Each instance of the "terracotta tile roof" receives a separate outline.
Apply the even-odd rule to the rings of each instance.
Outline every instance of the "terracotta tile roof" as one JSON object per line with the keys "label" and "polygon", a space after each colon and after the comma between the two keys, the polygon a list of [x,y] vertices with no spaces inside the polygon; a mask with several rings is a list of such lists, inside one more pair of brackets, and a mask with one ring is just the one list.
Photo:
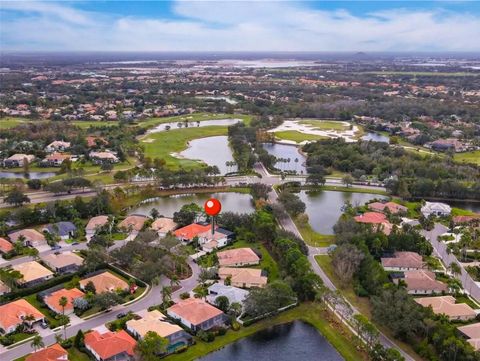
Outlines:
{"label": "terracotta tile roof", "polygon": [[108,142],[102,137],[91,136],[87,136],[86,138],[87,144],[88,147],[92,147],[96,146],[97,142],[95,141],[99,140],[101,142],[99,143],[108,144]]}
{"label": "terracotta tile roof", "polygon": [[208,225],[197,224],[199,223],[195,223],[191,224],[176,230],[174,233],[176,237],[184,239],[192,240],[195,237],[202,233],[206,232],[211,229],[211,226],[207,224]]}
{"label": "terracotta tile roof", "polygon": [[477,215],[459,216],[457,216],[453,217],[453,222],[457,224],[466,223],[473,222],[471,221],[479,220],[480,222],[480,214],[475,214]]}
{"label": "terracotta tile roof", "polygon": [[457,328],[460,332],[466,336],[471,339],[477,339],[477,342],[480,342],[480,322],[479,322],[468,325],[462,326]]}
{"label": "terracotta tile roof", "polygon": [[198,325],[202,323],[215,317],[223,314],[223,312],[215,307],[209,304],[205,301],[200,299],[194,298],[190,298],[188,299],[179,301],[178,303],[168,308],[167,312],[172,313],[188,321],[193,325]]}
{"label": "terracotta tile roof", "polygon": [[152,223],[151,228],[156,231],[158,232],[167,233],[172,231],[176,229],[178,225],[170,218],[163,217],[157,219]]}
{"label": "terracotta tile roof", "polygon": [[31,315],[35,317],[35,319],[43,319],[44,315],[24,299],[19,299],[19,300],[11,302],[7,304],[0,306],[0,328],[6,330],[23,322],[22,318],[26,316]]}
{"label": "terracotta tile roof", "polygon": [[460,317],[469,317],[474,318],[476,315],[475,311],[467,304],[463,303],[455,304],[455,298],[451,296],[439,296],[437,297],[432,297],[416,298],[415,301],[421,305],[425,307],[431,306],[435,314],[444,314],[451,318]]}
{"label": "terracotta tile roof", "polygon": [[153,331],[162,337],[166,337],[183,330],[180,326],[171,323],[165,320],[166,318],[159,310],[154,310],[146,313],[141,319],[137,320],[129,320],[126,324],[129,330],[134,330],[140,337],[144,337],[149,331]]}
{"label": "terracotta tile roof", "polygon": [[0,237],[0,252],[7,253],[12,250],[13,250],[14,247],[13,246],[9,241],[4,238]]}
{"label": "terracotta tile roof", "polygon": [[388,202],[384,203],[380,202],[374,202],[369,204],[368,203],[368,208],[374,211],[380,212],[384,212],[386,208],[387,209],[391,212],[389,213],[395,214],[408,211],[408,208],[406,207],[393,202]]}
{"label": "terracotta tile roof", "polygon": [[16,242],[21,236],[25,237],[28,242],[28,240],[35,241],[46,242],[46,240],[43,234],[34,229],[23,229],[9,234],[9,238],[13,241],[11,242]]}
{"label": "terracotta tile roof", "polygon": [[104,272],[97,275],[81,280],[80,283],[81,288],[84,288],[86,284],[91,280],[95,286],[96,292],[97,294],[105,292],[115,291],[117,289],[123,289],[127,290],[129,287],[128,283],[109,272]]}
{"label": "terracotta tile roof", "polygon": [[222,280],[230,276],[232,284],[258,285],[260,287],[266,285],[268,280],[267,276],[262,276],[262,269],[243,268],[220,267],[218,271],[219,276]]}
{"label": "terracotta tile roof", "polygon": [[48,161],[62,161],[62,162],[66,159],[70,159],[72,155],[68,154],[55,152],[46,157],[45,159]]}
{"label": "terracotta tile roof", "polygon": [[131,226],[134,231],[140,231],[143,227],[148,218],[146,216],[136,215],[131,215],[127,217],[121,222],[120,221],[119,227],[128,230]]}
{"label": "terracotta tile roof", "polygon": [[401,251],[403,252],[395,252],[393,257],[389,257],[381,258],[381,262],[383,267],[408,268],[422,268],[423,266],[422,256],[415,252]]}
{"label": "terracotta tile roof", "polygon": [[80,266],[84,263],[84,259],[73,252],[68,251],[58,254],[49,254],[41,258],[49,267],[58,268],[62,268],[67,266],[74,265]]}
{"label": "terracotta tile roof", "polygon": [[237,248],[239,249],[225,250],[227,251],[218,252],[217,255],[220,266],[230,266],[238,264],[258,264],[260,260],[259,256],[250,248]]}
{"label": "terracotta tile roof", "polygon": [[363,214],[355,217],[354,216],[355,221],[360,223],[375,224],[379,224],[383,223],[387,220],[385,215],[381,213],[375,212],[367,212]]}
{"label": "terracotta tile roof", "polygon": [[433,291],[439,293],[443,291],[447,291],[448,288],[446,284],[435,279],[435,275],[433,272],[425,270],[414,270],[410,271],[407,271],[404,273],[405,277],[405,281],[407,285],[407,290],[416,290]]}
{"label": "terracotta tile roof", "polygon": [[68,360],[68,353],[63,347],[58,344],[55,344],[48,347],[33,353],[29,355],[25,358],[25,361],[64,361]]}
{"label": "terracotta tile roof", "polygon": [[65,307],[65,311],[70,311],[74,308],[73,304],[73,300],[86,296],[83,292],[76,288],[66,290],[68,289],[62,289],[54,292],[44,298],[44,302],[52,309],[58,313],[62,313],[62,308],[59,304],[59,302],[62,297],[66,297],[68,301]]}
{"label": "terracotta tile roof", "polygon": [[106,224],[108,223],[108,216],[104,215],[101,215],[91,218],[86,226],[86,230],[89,231],[94,231],[98,228],[96,227],[101,227]]}
{"label": "terracotta tile roof", "polygon": [[53,276],[53,272],[43,266],[39,263],[35,261],[28,261],[30,262],[25,262],[17,265],[13,265],[12,268],[13,269],[20,272],[23,277],[19,282],[21,283],[25,283],[39,279],[48,277]]}
{"label": "terracotta tile roof", "polygon": [[105,360],[122,353],[126,353],[131,356],[133,356],[136,342],[126,331],[122,330],[116,333],[108,332],[101,334],[97,331],[93,331],[85,334],[85,345],[93,350],[104,360]]}

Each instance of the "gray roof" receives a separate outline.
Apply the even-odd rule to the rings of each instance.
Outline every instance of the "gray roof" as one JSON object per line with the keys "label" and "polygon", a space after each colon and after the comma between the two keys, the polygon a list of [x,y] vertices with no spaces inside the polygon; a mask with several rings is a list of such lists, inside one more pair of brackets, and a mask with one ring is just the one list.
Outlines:
{"label": "gray roof", "polygon": [[49,224],[46,228],[47,231],[52,234],[56,234],[60,236],[66,236],[70,234],[71,232],[75,232],[76,231],[76,227],[72,222],[62,221],[63,222],[58,222],[54,224]]}
{"label": "gray roof", "polygon": [[207,298],[210,303],[215,303],[215,299],[220,296],[226,296],[229,300],[230,304],[234,302],[238,303],[243,304],[244,299],[246,298],[249,293],[248,291],[243,289],[218,283],[216,283],[211,286],[208,289],[209,294]]}

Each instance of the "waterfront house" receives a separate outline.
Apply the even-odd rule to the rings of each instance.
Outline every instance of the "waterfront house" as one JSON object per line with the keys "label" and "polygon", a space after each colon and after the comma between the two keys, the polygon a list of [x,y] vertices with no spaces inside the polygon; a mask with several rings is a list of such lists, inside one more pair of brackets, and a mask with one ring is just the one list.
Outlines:
{"label": "waterfront house", "polygon": [[388,202],[384,203],[380,202],[375,202],[368,204],[368,208],[373,211],[376,212],[382,212],[384,213],[388,211],[389,213],[394,214],[406,214],[408,210],[408,208],[399,204],[392,202]]}
{"label": "waterfront house", "polygon": [[179,225],[175,222],[174,222],[172,218],[162,217],[155,219],[151,226],[152,230],[156,231],[160,238],[161,237],[165,237],[169,232],[173,232],[178,226]]}
{"label": "waterfront house", "polygon": [[85,228],[86,234],[87,239],[91,238],[97,231],[99,229],[107,224],[109,220],[107,215],[98,215],[100,216],[93,217],[90,219]]}
{"label": "waterfront house", "polygon": [[208,330],[217,326],[223,326],[226,320],[225,314],[220,310],[201,299],[195,298],[189,298],[181,301],[167,309],[167,314],[171,317],[178,320],[186,327],[195,332],[202,330]]}
{"label": "waterfront house", "polygon": [[141,215],[128,215],[124,220],[120,222],[118,226],[119,228],[124,230],[130,232],[130,236],[134,237],[135,236],[142,230],[145,223],[149,218],[145,216]]}
{"label": "waterfront house", "polygon": [[452,210],[450,206],[444,203],[436,202],[425,202],[425,203],[421,208],[421,212],[423,216],[427,218],[432,215],[435,216],[446,216],[450,215]]}
{"label": "waterfront house", "polygon": [[230,304],[234,303],[238,303],[242,305],[245,299],[249,293],[248,291],[237,287],[232,286],[228,286],[221,283],[216,283],[208,287],[208,292],[207,301],[212,304],[215,304],[215,300],[219,297],[223,296],[228,298]]}
{"label": "waterfront house", "polygon": [[387,235],[391,233],[393,226],[388,220],[385,215],[386,214],[375,212],[368,212],[354,217],[354,220],[359,223],[370,224],[376,232],[380,231]]}
{"label": "waterfront house", "polygon": [[31,163],[35,160],[35,156],[34,155],[20,154],[15,154],[4,160],[4,166],[7,167],[22,167],[26,163],[30,164]]}

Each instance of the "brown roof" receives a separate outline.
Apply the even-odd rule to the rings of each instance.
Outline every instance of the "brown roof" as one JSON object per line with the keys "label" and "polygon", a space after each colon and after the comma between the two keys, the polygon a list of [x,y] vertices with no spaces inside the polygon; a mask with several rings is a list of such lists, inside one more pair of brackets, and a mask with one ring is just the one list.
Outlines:
{"label": "brown roof", "polygon": [[232,283],[252,284],[261,285],[266,285],[268,280],[267,276],[262,276],[262,269],[245,268],[220,267],[218,271],[219,276],[222,280],[230,276]]}
{"label": "brown roof", "polygon": [[82,266],[84,259],[73,252],[68,251],[63,253],[58,254],[49,254],[41,258],[48,266],[55,268],[60,268],[72,265]]}
{"label": "brown roof", "polygon": [[4,238],[0,237],[0,252],[7,253],[12,250],[13,250],[14,247],[13,246],[9,241]]}
{"label": "brown roof", "polygon": [[233,249],[220,252],[217,253],[217,255],[220,266],[228,266],[238,264],[242,264],[240,263],[246,264],[250,263],[251,264],[259,263],[260,259],[258,255],[250,248],[236,248],[238,249]]}
{"label": "brown roof", "polygon": [[142,337],[144,337],[147,333],[151,331],[156,333],[162,337],[167,337],[177,332],[182,331],[181,327],[168,321],[164,315],[160,311],[156,310],[153,310],[146,313],[141,319],[137,320],[134,319],[127,321],[126,325],[130,329],[132,329]]}
{"label": "brown roof", "polygon": [[172,231],[176,229],[178,225],[171,218],[162,217],[157,219],[152,223],[151,228],[156,231],[158,232],[167,233]]}
{"label": "brown roof", "polygon": [[108,332],[101,334],[97,331],[93,331],[85,334],[85,345],[93,350],[104,360],[111,358],[116,355],[120,354],[124,352],[133,357],[136,342],[126,331],[122,330],[118,332]]}
{"label": "brown roof", "polygon": [[103,225],[107,224],[108,220],[108,216],[104,215],[101,215],[91,218],[86,226],[86,230],[88,231],[90,230],[95,231],[98,227],[102,227]]}
{"label": "brown roof", "polygon": [[474,215],[458,216],[453,217],[453,219],[454,223],[459,224],[463,223],[467,223],[475,221],[480,221],[480,215],[478,214]]}
{"label": "brown roof", "polygon": [[415,252],[402,251],[404,252],[395,252],[393,257],[389,257],[381,258],[382,267],[412,268],[422,268],[423,266],[422,256]]}
{"label": "brown roof", "polygon": [[464,303],[455,304],[455,298],[451,296],[438,296],[436,297],[432,297],[416,298],[415,301],[421,305],[425,307],[431,306],[434,313],[437,314],[444,314],[450,317],[469,317],[474,318],[476,315],[475,311],[468,305]]}
{"label": "brown roof", "polygon": [[223,312],[215,307],[209,304],[205,301],[200,299],[194,298],[190,298],[188,299],[179,301],[178,303],[170,307],[167,311],[175,314],[191,323],[193,325],[198,325],[219,315],[223,314]]}
{"label": "brown roof", "polygon": [[393,202],[388,202],[384,203],[380,202],[374,202],[369,204],[368,203],[368,208],[374,211],[380,212],[384,212],[386,208],[387,209],[391,212],[389,213],[395,214],[403,212],[407,212],[408,208],[406,207]]}
{"label": "brown roof", "polygon": [[23,277],[19,281],[20,283],[24,283],[48,277],[53,276],[53,272],[43,266],[39,263],[35,261],[30,261],[11,266],[13,267],[11,268],[21,273]]}
{"label": "brown roof", "polygon": [[9,238],[13,241],[11,242],[16,242],[21,236],[25,236],[26,240],[39,241],[46,241],[44,235],[36,230],[34,229],[23,229],[9,234]]}
{"label": "brown roof", "polygon": [[95,287],[97,294],[105,292],[116,291],[114,290],[120,289],[125,290],[129,288],[128,283],[116,276],[109,272],[105,271],[105,272],[99,274],[82,280],[80,281],[80,285],[83,289],[89,281],[92,281]]}
{"label": "brown roof", "polygon": [[56,291],[45,297],[44,302],[52,309],[58,313],[62,313],[63,311],[62,307],[59,304],[59,302],[62,297],[66,297],[68,302],[65,307],[65,311],[73,310],[74,306],[73,305],[73,301],[86,295],[83,292],[76,288],[67,290],[63,289]]}
{"label": "brown roof", "polygon": [[145,216],[139,215],[131,215],[127,217],[121,222],[120,221],[119,227],[127,230],[131,227],[133,228],[132,229],[136,231],[140,231],[143,227],[144,223],[149,219]]}
{"label": "brown roof", "polygon": [[26,316],[31,315],[35,317],[35,319],[43,319],[44,315],[33,306],[24,299],[19,299],[19,300],[11,302],[7,304],[0,306],[0,328],[6,330],[11,327],[22,323],[23,321],[22,317]]}
{"label": "brown roof", "polygon": [[407,290],[418,290],[433,291],[438,292],[447,291],[447,285],[435,279],[435,275],[433,272],[425,270],[414,270],[410,271],[405,271],[405,281],[407,285]]}
{"label": "brown roof", "polygon": [[68,353],[63,347],[58,344],[55,344],[41,350],[35,352],[29,355],[25,359],[25,361],[64,361],[68,360]]}
{"label": "brown roof", "polygon": [[479,322],[468,325],[462,326],[457,328],[460,332],[466,336],[471,339],[478,339],[479,342],[480,340],[480,322]]}

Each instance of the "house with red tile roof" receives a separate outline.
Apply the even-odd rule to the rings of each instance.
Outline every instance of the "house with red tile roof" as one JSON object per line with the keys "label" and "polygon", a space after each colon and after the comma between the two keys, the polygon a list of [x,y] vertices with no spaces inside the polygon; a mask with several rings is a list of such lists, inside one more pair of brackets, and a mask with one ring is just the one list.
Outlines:
{"label": "house with red tile roof", "polygon": [[185,326],[193,331],[204,330],[208,330],[214,327],[224,325],[226,316],[222,311],[201,299],[195,298],[189,298],[181,301],[167,309],[167,314],[171,317],[180,321]]}
{"label": "house with red tile roof", "polygon": [[412,270],[404,272],[404,277],[403,279],[406,284],[406,288],[408,293],[413,295],[422,294],[440,294],[448,291],[448,286],[444,283],[436,280],[435,273],[427,270]]}
{"label": "house with red tile roof", "polygon": [[97,143],[104,144],[102,145],[106,145],[109,143],[104,139],[106,138],[95,136],[87,136],[86,138],[87,146],[91,148],[97,146]]}
{"label": "house with red tile roof", "polygon": [[46,157],[42,162],[46,165],[54,167],[60,167],[65,160],[73,158],[70,154],[54,152]]}
{"label": "house with red tile roof", "polygon": [[136,341],[127,332],[123,330],[116,332],[107,331],[101,334],[98,330],[94,330],[86,334],[84,340],[86,349],[92,354],[97,361],[124,360],[133,360],[134,356],[134,349],[136,345]]}
{"label": "house with red tile roof", "polygon": [[69,360],[68,356],[68,352],[61,346],[57,343],[55,344],[35,352],[29,355],[25,359],[25,361],[67,361]]}
{"label": "house with red tile roof", "polygon": [[239,248],[218,252],[217,254],[218,260],[220,267],[239,267],[249,265],[256,265],[260,263],[260,257],[250,248]]}
{"label": "house with red tile roof", "polygon": [[13,250],[14,248],[13,244],[4,238],[0,237],[0,253],[6,254],[7,253]]}
{"label": "house with red tile roof", "polygon": [[193,223],[192,224],[185,226],[174,231],[174,235],[180,240],[188,243],[192,242],[195,237],[198,237],[199,234],[207,232],[210,230],[211,232],[211,227],[209,224]]}
{"label": "house with red tile roof", "polygon": [[458,225],[461,224],[473,223],[477,222],[480,223],[480,214],[477,214],[473,215],[455,216],[452,218],[454,223]]}
{"label": "house with red tile roof", "polygon": [[373,211],[376,212],[386,212],[387,210],[392,214],[407,213],[408,209],[408,208],[399,204],[392,202],[385,202],[387,203],[379,202],[375,202],[368,204],[368,208]]}
{"label": "house with red tile roof", "polygon": [[396,251],[392,257],[381,257],[381,263],[383,267],[386,271],[399,271],[418,270],[423,268],[423,261],[422,256],[415,252],[403,251]]}
{"label": "house with red tile roof", "polygon": [[[43,301],[47,306],[49,308],[53,311],[59,314],[65,313],[67,315],[74,313],[74,299],[82,298],[86,295],[83,292],[76,288],[72,289],[61,289],[50,294],[45,297]],[[65,297],[67,300],[67,305],[63,308],[59,304],[62,297]]]}
{"label": "house with red tile roof", "polygon": [[391,233],[393,226],[388,220],[385,215],[386,214],[375,212],[367,212],[358,216],[354,217],[354,220],[359,223],[369,224],[373,226],[377,231],[381,231],[385,234],[388,235]]}
{"label": "house with red tile roof", "polygon": [[[15,331],[18,326],[25,323],[30,324],[44,320],[45,316],[38,310],[24,299],[20,299],[0,306],[0,329],[4,331],[5,335]],[[33,321],[25,321],[25,317],[33,315]]]}

